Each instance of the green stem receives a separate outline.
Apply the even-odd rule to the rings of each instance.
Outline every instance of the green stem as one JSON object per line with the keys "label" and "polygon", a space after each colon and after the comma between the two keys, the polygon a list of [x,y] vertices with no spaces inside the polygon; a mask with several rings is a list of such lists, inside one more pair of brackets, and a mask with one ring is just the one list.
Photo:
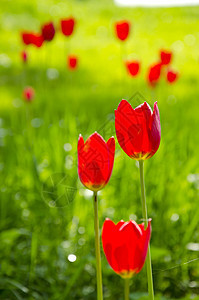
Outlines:
{"label": "green stem", "polygon": [[[139,161],[140,178],[141,190],[142,208],[142,212],[145,225],[145,229],[147,227],[148,223],[147,209],[146,200],[145,190],[144,177],[144,161],[142,160]],[[149,299],[154,300],[153,280],[152,273],[151,257],[150,250],[150,246],[149,244],[148,251],[146,261],[147,271],[148,285]]]}
{"label": "green stem", "polygon": [[100,248],[100,238],[99,229],[98,210],[98,205],[97,196],[97,192],[94,192],[94,219],[95,237],[95,243],[96,261],[97,280],[97,299],[99,300],[103,300],[102,281],[101,265]]}
{"label": "green stem", "polygon": [[127,279],[124,279],[124,298],[125,300],[129,300],[129,278],[125,278]]}

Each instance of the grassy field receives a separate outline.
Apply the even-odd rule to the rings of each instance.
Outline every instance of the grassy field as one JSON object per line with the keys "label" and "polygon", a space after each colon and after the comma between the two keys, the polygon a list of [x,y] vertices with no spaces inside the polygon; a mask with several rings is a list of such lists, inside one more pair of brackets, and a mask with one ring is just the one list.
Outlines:
{"label": "grassy field", "polygon": [[[152,105],[157,99],[160,112],[162,129],[162,138],[160,147],[156,155],[145,163],[145,170],[148,213],[152,220],[152,236],[151,243],[154,280],[156,299],[199,299],[199,230],[198,226],[199,206],[199,60],[199,7],[188,8],[156,9],[125,8],[115,7],[112,1],[80,1],[61,2],[53,0],[33,1],[18,0],[14,1],[0,0],[0,27],[1,31],[0,50],[0,92],[1,96],[0,115],[0,225],[1,231],[0,254],[1,261],[0,278],[0,296],[1,300],[14,299],[49,299],[53,300],[68,299],[96,299],[95,263],[92,195],[81,185],[77,175],[77,140],[80,133],[86,138],[96,130],[107,140],[114,133],[114,111],[122,98],[129,100],[134,108],[145,100]],[[140,222],[142,214],[140,197],[139,174],[137,164],[124,154],[117,143],[114,168],[110,182],[100,194],[99,208],[100,228],[107,216],[115,221],[134,219]],[[72,15],[77,19],[75,34],[68,40],[58,32],[52,42],[44,45],[40,50],[28,46],[29,63],[24,67],[20,59],[20,51],[24,49],[20,39],[20,32],[25,29],[38,31],[42,23],[52,20],[58,27],[60,18]],[[160,48],[171,49],[174,54],[172,65],[180,74],[179,80],[173,85],[168,85],[163,78],[156,90],[152,92],[146,81],[146,73],[148,66],[157,61]],[[110,268],[102,252],[102,264],[104,291],[104,300],[123,299],[123,282]],[[131,299],[147,299],[146,269],[131,280]],[[123,45],[114,36],[113,25],[115,20],[127,19],[133,23],[130,39]],[[121,61],[127,58],[139,59],[142,63],[140,76],[135,79],[129,78]],[[73,53],[79,56],[79,68],[72,73],[66,69],[66,53]],[[25,85],[34,86],[36,96],[32,103],[25,103],[21,95]],[[71,263],[68,259],[69,254],[76,254],[76,261]]]}

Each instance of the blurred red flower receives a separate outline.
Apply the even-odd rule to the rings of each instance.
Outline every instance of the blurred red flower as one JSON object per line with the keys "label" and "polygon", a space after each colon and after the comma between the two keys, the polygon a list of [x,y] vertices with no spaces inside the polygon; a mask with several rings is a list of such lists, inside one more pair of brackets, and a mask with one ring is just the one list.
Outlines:
{"label": "blurred red flower", "polygon": [[171,70],[170,69],[167,73],[167,80],[170,84],[171,83],[175,82],[178,78],[178,73]]}
{"label": "blurred red flower", "polygon": [[122,41],[126,40],[128,37],[130,29],[130,23],[127,21],[118,21],[120,22],[116,22],[115,25],[115,29],[117,37]]}
{"label": "blurred red flower", "polygon": [[26,32],[22,32],[21,34],[23,42],[25,45],[28,45],[32,43],[32,38],[33,34],[31,33]]}
{"label": "blurred red flower", "polygon": [[159,63],[152,65],[149,69],[148,76],[148,80],[149,84],[153,87],[155,87],[155,86],[159,80],[160,79],[162,64],[160,63]]}
{"label": "blurred red flower", "polygon": [[126,65],[128,72],[131,76],[135,76],[138,75],[140,67],[140,63],[137,61],[128,61],[127,60]]}
{"label": "blurred red flower", "polygon": [[68,57],[68,68],[72,70],[76,69],[77,68],[78,58],[76,56],[72,55],[71,55],[69,56]]}
{"label": "blurred red flower", "polygon": [[25,63],[26,63],[28,59],[28,55],[26,51],[25,50],[20,53],[22,61]]}
{"label": "blurred red flower", "polygon": [[159,147],[161,136],[161,129],[159,113],[157,103],[155,101],[153,113],[149,105],[145,102],[139,106],[134,109],[132,107],[126,100],[122,100],[119,105],[115,113],[115,123],[116,135],[119,143],[124,152],[130,157],[137,160],[143,160],[147,159],[151,157],[155,154]]}
{"label": "blurred red flower", "polygon": [[34,89],[32,87],[28,86],[29,87],[25,87],[23,91],[23,97],[25,101],[30,102],[34,99],[35,93]]}
{"label": "blurred red flower", "polygon": [[161,62],[163,65],[167,65],[170,64],[172,57],[172,52],[163,50],[160,52]]}
{"label": "blurred red flower", "polygon": [[110,219],[106,219],[103,225],[102,232],[102,239],[103,249],[108,262],[114,271],[118,274],[124,278],[131,278],[135,274],[140,272],[144,264],[146,257],[148,249],[151,233],[151,221],[150,219],[146,231],[144,228],[144,223],[138,225],[137,223],[131,220],[127,222],[121,221],[117,224],[114,224]]}
{"label": "blurred red flower", "polygon": [[41,47],[43,43],[44,40],[42,35],[40,34],[31,33],[27,32],[22,32],[22,40],[25,45],[29,45],[32,44],[36,46],[37,47]]}
{"label": "blurred red flower", "polygon": [[73,31],[74,31],[75,19],[73,18],[69,18],[65,19],[62,19],[61,21],[61,25],[62,33],[66,36],[68,36],[72,35]]}
{"label": "blurred red flower", "polygon": [[112,172],[114,160],[115,148],[115,140],[113,136],[106,143],[104,139],[96,132],[89,137],[85,143],[82,136],[80,134],[78,141],[78,171],[79,177],[83,185],[87,188],[93,191],[98,191],[102,189],[108,182],[110,178]]}
{"label": "blurred red flower", "polygon": [[44,40],[46,41],[50,41],[54,38],[55,32],[55,28],[52,22],[48,23],[47,23],[42,26],[42,35]]}

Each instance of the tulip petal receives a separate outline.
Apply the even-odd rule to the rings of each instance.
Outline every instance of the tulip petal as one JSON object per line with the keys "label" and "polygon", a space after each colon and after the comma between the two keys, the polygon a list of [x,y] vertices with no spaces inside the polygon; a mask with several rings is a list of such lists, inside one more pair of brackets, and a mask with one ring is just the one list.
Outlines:
{"label": "tulip petal", "polygon": [[81,134],[79,135],[78,144],[78,151],[82,151],[84,146],[84,140]]}
{"label": "tulip petal", "polygon": [[126,244],[121,245],[123,246],[117,247],[114,251],[114,256],[116,263],[117,261],[118,266],[114,268],[115,271],[122,274],[128,273],[130,269],[129,262],[129,256],[128,249],[126,245]]}
{"label": "tulip petal", "polygon": [[136,250],[137,263],[135,267],[136,267],[137,271],[137,274],[141,270],[144,264],[147,254],[149,244],[151,233],[151,220],[149,220],[147,228],[144,232],[140,241],[140,243]]}
{"label": "tulip petal", "polygon": [[151,139],[152,149],[150,157],[155,154],[158,149],[160,144],[161,134],[161,128],[160,121],[159,110],[157,104],[157,102],[155,102],[154,107],[152,118],[151,133]]}

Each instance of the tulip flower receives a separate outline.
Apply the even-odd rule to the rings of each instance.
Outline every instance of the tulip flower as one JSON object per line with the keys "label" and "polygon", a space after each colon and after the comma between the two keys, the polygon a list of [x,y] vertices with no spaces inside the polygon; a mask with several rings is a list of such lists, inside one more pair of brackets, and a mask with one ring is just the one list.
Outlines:
{"label": "tulip flower", "polygon": [[127,21],[120,21],[115,23],[115,28],[116,34],[119,40],[124,41],[128,38],[130,29],[130,23]]}
{"label": "tulip flower", "polygon": [[175,82],[178,78],[178,73],[170,70],[167,72],[167,80],[170,84],[171,83]]}
{"label": "tulip flower", "polygon": [[145,102],[133,110],[132,106],[126,100],[122,100],[119,105],[115,113],[115,126],[117,138],[120,145],[124,152],[130,157],[137,160],[143,160],[147,159],[151,157],[155,154],[159,147],[161,135],[161,130],[159,112],[157,104],[155,101],[153,113],[149,105]]}
{"label": "tulip flower", "polygon": [[127,61],[126,64],[127,69],[129,74],[134,77],[134,76],[138,75],[140,67],[140,65],[138,61]]}
{"label": "tulip flower", "polygon": [[20,53],[22,61],[25,63],[26,63],[28,59],[28,55],[26,51],[25,50]]}
{"label": "tulip flower", "polygon": [[148,81],[151,86],[154,87],[155,87],[160,78],[162,65],[161,63],[159,63],[152,65],[149,69],[148,77]]}
{"label": "tulip flower", "polygon": [[26,102],[32,102],[33,98],[34,100],[35,93],[34,89],[31,87],[25,87],[23,91],[23,97]]}
{"label": "tulip flower", "polygon": [[68,66],[68,68],[71,70],[75,70],[77,68],[78,58],[76,56],[72,55],[68,56],[68,62],[67,60]]}
{"label": "tulip flower", "polygon": [[108,219],[107,218],[103,225],[102,232],[102,243],[104,252],[108,262],[113,270],[119,275],[124,278],[130,278],[134,275],[140,272],[144,264],[147,254],[151,233],[151,219],[145,231],[144,223],[139,225],[134,221],[131,220],[127,222],[121,221],[117,224]]}
{"label": "tulip flower", "polygon": [[86,142],[84,142],[83,138],[80,134],[78,142],[78,171],[79,177],[84,186],[89,189],[96,192],[102,189],[108,182],[110,178],[112,172],[114,160],[115,148],[115,141],[113,136],[106,143],[102,137],[96,132],[88,138]]}
{"label": "tulip flower", "polygon": [[68,18],[66,19],[62,19],[61,22],[61,28],[62,32],[65,36],[69,36],[72,35],[72,34],[74,30],[75,23],[75,19],[73,18]]}
{"label": "tulip flower", "polygon": [[27,32],[22,32],[22,40],[25,45],[29,45],[32,44],[36,46],[37,47],[41,47],[43,43],[44,40],[42,35],[40,34],[31,33]]}
{"label": "tulip flower", "polygon": [[166,51],[162,50],[160,53],[161,61],[162,65],[166,65],[170,64],[172,57],[172,52],[168,51]]}
{"label": "tulip flower", "polygon": [[46,41],[50,41],[54,38],[55,32],[55,28],[52,22],[48,23],[47,23],[42,26],[42,35],[44,40]]}
{"label": "tulip flower", "polygon": [[78,141],[78,171],[79,177],[84,186],[93,191],[94,196],[93,200],[94,206],[94,217],[95,239],[96,260],[97,288],[97,300],[103,300],[102,280],[101,269],[101,265],[99,229],[98,210],[98,206],[97,191],[101,190],[108,182],[110,178],[112,172],[114,160],[115,148],[115,141],[113,136],[106,143],[102,137],[96,132],[84,142],[83,138],[80,134]]}

